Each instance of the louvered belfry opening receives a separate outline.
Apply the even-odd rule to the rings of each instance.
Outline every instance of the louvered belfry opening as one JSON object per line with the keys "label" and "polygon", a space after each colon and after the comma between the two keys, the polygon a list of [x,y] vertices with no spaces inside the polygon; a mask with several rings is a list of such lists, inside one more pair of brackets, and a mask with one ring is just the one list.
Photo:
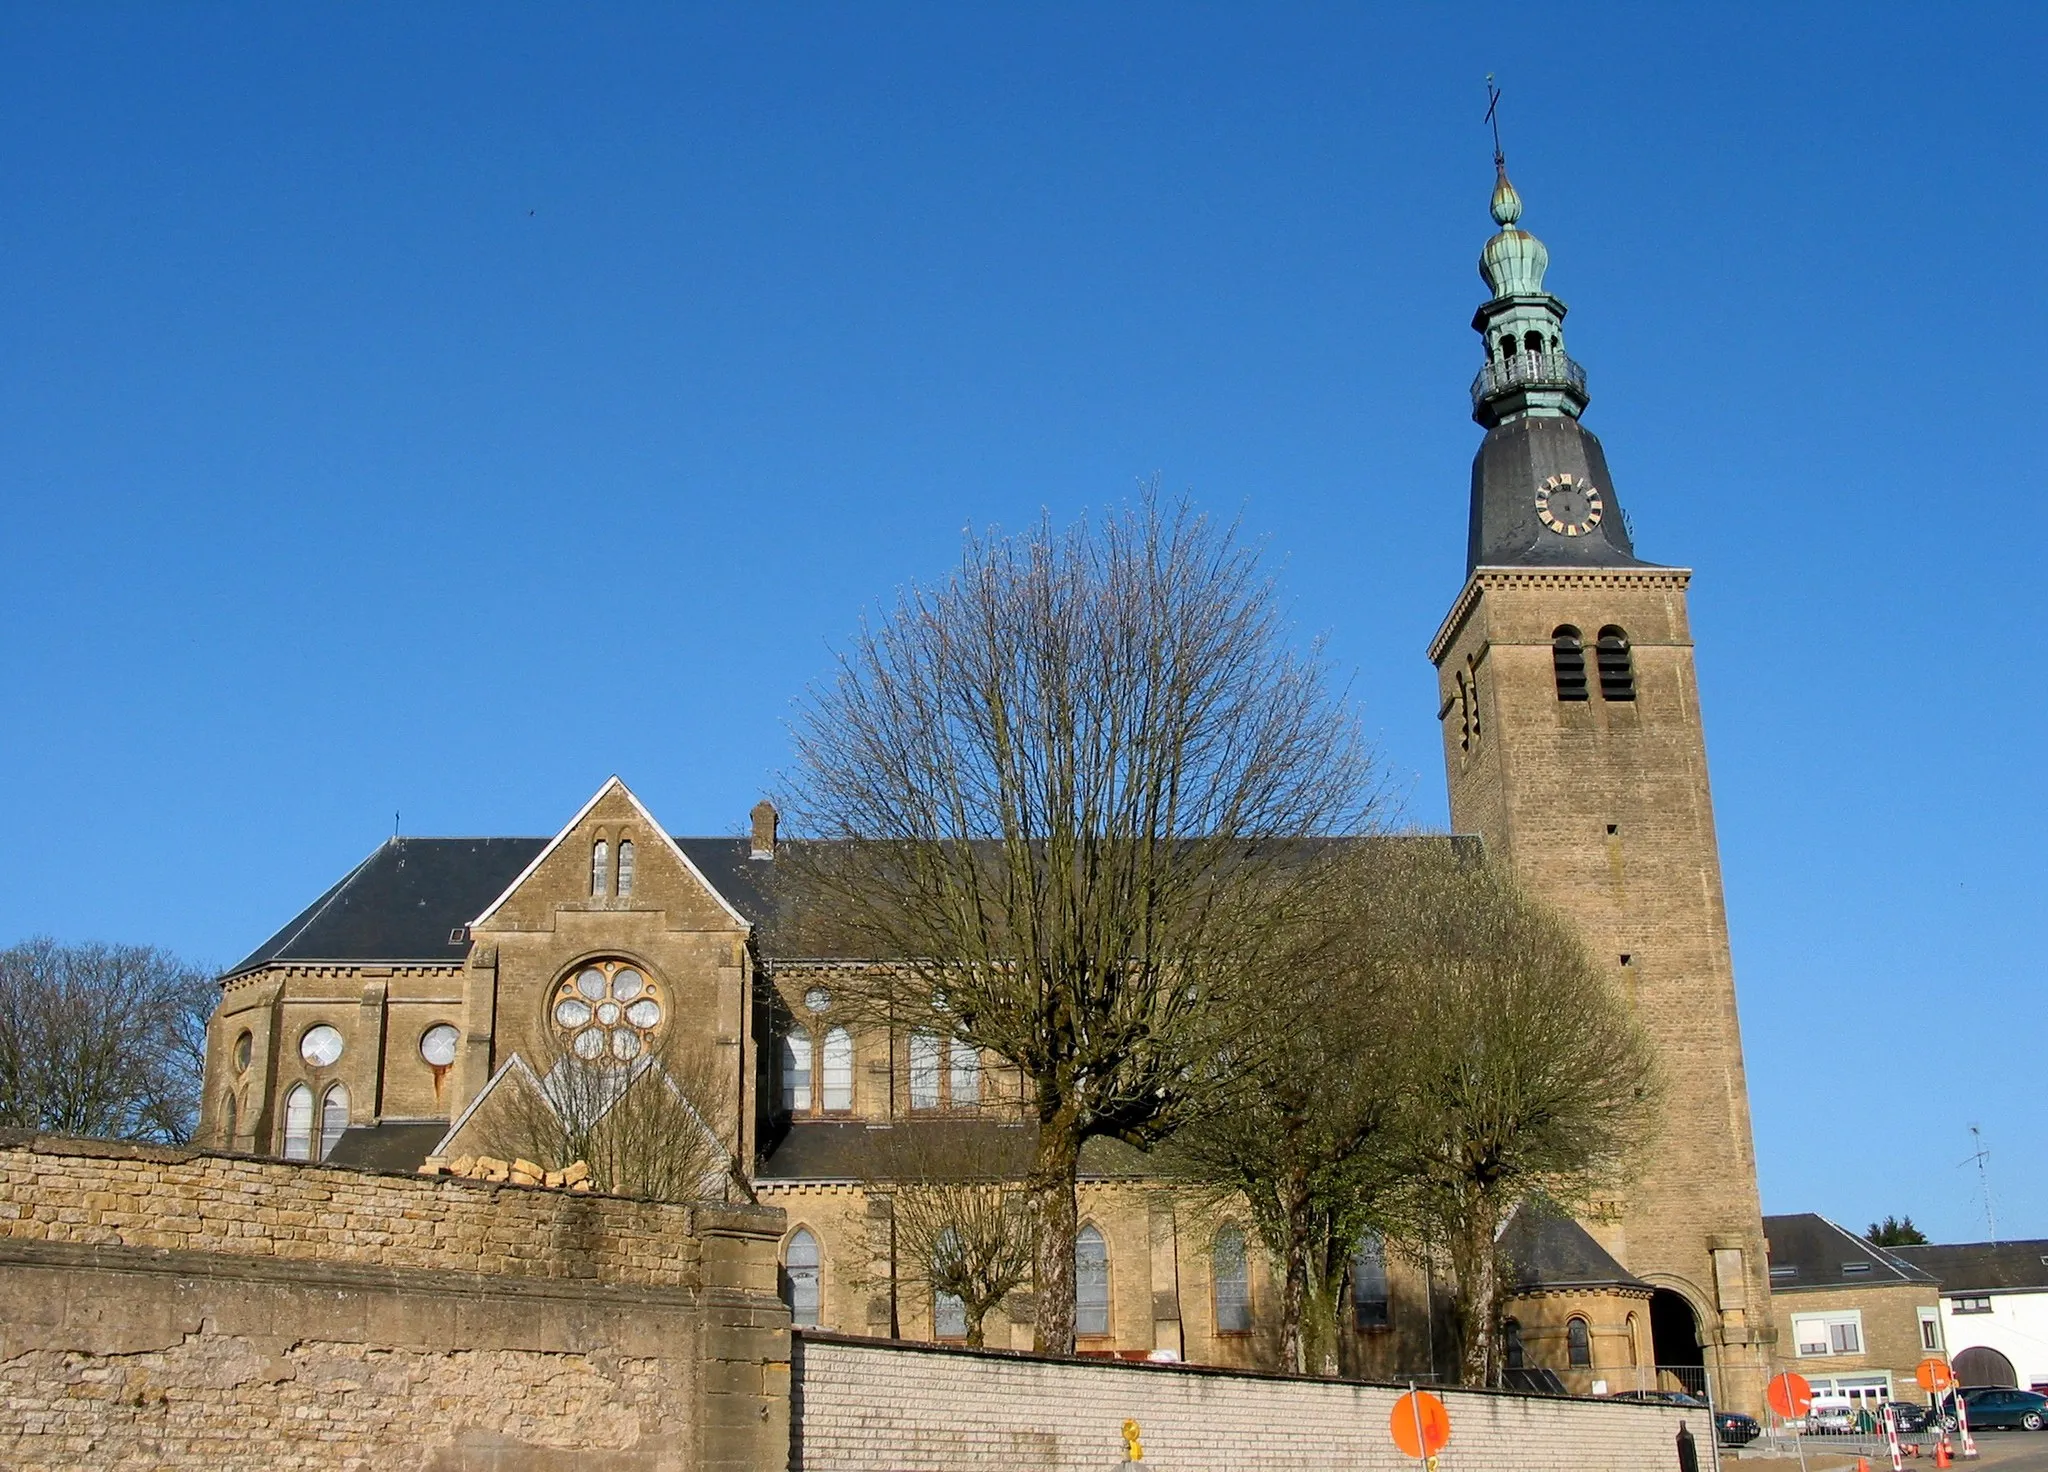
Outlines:
{"label": "louvered belfry opening", "polygon": [[1553,654],[1557,697],[1560,702],[1583,702],[1589,698],[1585,654],[1579,630],[1575,626],[1565,625],[1557,628],[1553,635]]}
{"label": "louvered belfry opening", "polygon": [[1604,700],[1616,702],[1632,702],[1636,697],[1629,641],[1625,631],[1616,626],[1607,626],[1600,631],[1597,643],[1597,660],[1601,691]]}

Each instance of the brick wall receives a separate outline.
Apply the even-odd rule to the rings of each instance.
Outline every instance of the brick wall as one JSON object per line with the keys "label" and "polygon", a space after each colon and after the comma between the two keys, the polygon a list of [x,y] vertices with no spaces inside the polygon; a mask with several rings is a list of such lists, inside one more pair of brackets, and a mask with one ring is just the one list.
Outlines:
{"label": "brick wall", "polygon": [[354,1468],[544,1472],[592,1465],[651,1472],[776,1466],[787,1451],[788,1316],[773,1291],[780,1212],[642,1202],[145,1148],[0,1135],[0,1466],[11,1468]]}
{"label": "brick wall", "polygon": [[[806,1332],[798,1334],[793,1361],[796,1415],[791,1467],[802,1472],[908,1472],[913,1469],[1023,1468],[1098,1472],[1124,1463],[1123,1422],[1140,1424],[1145,1466],[1167,1472],[1224,1469],[1234,1472],[1324,1472],[1333,1467],[1414,1472],[1390,1440],[1388,1424],[1400,1387],[1300,1380],[1176,1366],[1060,1361],[1021,1355],[874,1342]],[[1677,1425],[1689,1421],[1703,1467],[1713,1465],[1708,1429],[1700,1414],[1641,1404],[1443,1390],[1453,1434],[1440,1462],[1442,1472],[1651,1472],[1677,1468]]]}

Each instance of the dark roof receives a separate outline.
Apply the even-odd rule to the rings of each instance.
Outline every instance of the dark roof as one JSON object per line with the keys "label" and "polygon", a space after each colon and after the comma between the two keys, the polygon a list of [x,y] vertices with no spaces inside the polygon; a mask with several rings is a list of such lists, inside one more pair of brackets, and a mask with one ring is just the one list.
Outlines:
{"label": "dark roof", "polygon": [[[762,1184],[826,1181],[887,1180],[909,1175],[1018,1180],[1030,1173],[1038,1134],[1035,1124],[936,1118],[890,1123],[858,1121],[801,1121],[790,1125],[770,1147],[754,1178]],[[1083,1144],[1080,1173],[1086,1178],[1146,1176],[1154,1173],[1144,1153],[1114,1140],[1095,1138]]]}
{"label": "dark roof", "polygon": [[1557,1212],[1534,1205],[1525,1205],[1516,1211],[1501,1235],[1501,1246],[1510,1262],[1515,1290],[1576,1287],[1625,1287],[1650,1292],[1650,1285],[1632,1275],[1574,1220]]}
{"label": "dark roof", "polygon": [[433,1148],[447,1133],[449,1123],[444,1120],[394,1121],[367,1127],[351,1127],[344,1131],[324,1162],[330,1165],[360,1169],[390,1171],[413,1171],[425,1160]]}
{"label": "dark roof", "polygon": [[[1467,573],[1480,566],[1653,567],[1636,557],[1599,439],[1573,418],[1527,416],[1490,429],[1473,461]],[[1603,517],[1584,535],[1566,536],[1545,525],[1538,512],[1533,492],[1558,475],[1598,489],[1603,501]]]}
{"label": "dark roof", "polygon": [[1944,1294],[2048,1289],[2048,1238],[2015,1242],[1917,1245],[1892,1249],[1894,1254],[1935,1278]]}
{"label": "dark roof", "polygon": [[1800,1213],[1762,1218],[1769,1251],[1770,1282],[1773,1293],[1807,1288],[1931,1282],[1931,1275],[1818,1214]]}

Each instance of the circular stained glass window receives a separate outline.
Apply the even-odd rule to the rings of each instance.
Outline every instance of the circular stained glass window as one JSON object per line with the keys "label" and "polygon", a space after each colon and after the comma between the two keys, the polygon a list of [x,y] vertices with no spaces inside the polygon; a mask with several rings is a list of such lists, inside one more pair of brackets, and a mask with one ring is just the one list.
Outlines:
{"label": "circular stained glass window", "polygon": [[565,1035],[575,1056],[591,1062],[606,1059],[627,1064],[647,1052],[652,1034],[663,1021],[664,1007],[658,985],[633,966],[623,961],[599,961],[584,967],[557,987],[550,1013],[554,1025]]}
{"label": "circular stained glass window", "polygon": [[829,989],[822,987],[813,987],[804,994],[804,1003],[807,1009],[814,1013],[821,1013],[830,1007],[832,999]]}
{"label": "circular stained glass window", "polygon": [[253,1041],[252,1034],[245,1030],[238,1035],[233,1048],[234,1065],[237,1071],[246,1071],[251,1063]]}
{"label": "circular stained glass window", "polygon": [[422,1036],[420,1042],[420,1053],[424,1060],[434,1068],[447,1068],[455,1061],[460,1036],[458,1029],[448,1024],[438,1024],[428,1029]]}
{"label": "circular stained glass window", "polygon": [[301,1038],[300,1049],[303,1060],[316,1067],[327,1067],[338,1061],[344,1050],[344,1041],[340,1032],[330,1025],[320,1024],[309,1029]]}

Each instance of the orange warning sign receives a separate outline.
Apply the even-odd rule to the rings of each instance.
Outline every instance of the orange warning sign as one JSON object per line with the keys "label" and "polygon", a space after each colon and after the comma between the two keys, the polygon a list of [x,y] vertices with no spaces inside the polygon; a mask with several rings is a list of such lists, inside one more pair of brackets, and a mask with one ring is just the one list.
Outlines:
{"label": "orange warning sign", "polygon": [[1945,1391],[1954,1384],[1953,1372],[1946,1361],[1938,1357],[1927,1357],[1918,1364],[1915,1374],[1916,1383],[1925,1391]]}
{"label": "orange warning sign", "polygon": [[1794,1372],[1786,1371],[1774,1377],[1767,1386],[1766,1397],[1769,1407],[1780,1416],[1788,1418],[1803,1417],[1811,1407],[1812,1389],[1806,1378]]}
{"label": "orange warning sign", "polygon": [[1419,1459],[1433,1455],[1447,1445],[1450,1434],[1450,1423],[1447,1410],[1442,1400],[1428,1391],[1409,1391],[1398,1399],[1390,1414],[1390,1429],[1397,1447],[1407,1456]]}

